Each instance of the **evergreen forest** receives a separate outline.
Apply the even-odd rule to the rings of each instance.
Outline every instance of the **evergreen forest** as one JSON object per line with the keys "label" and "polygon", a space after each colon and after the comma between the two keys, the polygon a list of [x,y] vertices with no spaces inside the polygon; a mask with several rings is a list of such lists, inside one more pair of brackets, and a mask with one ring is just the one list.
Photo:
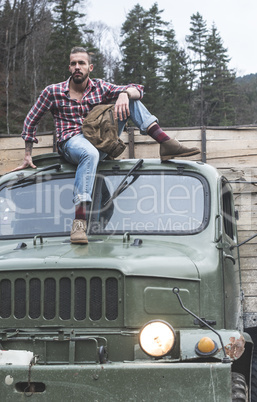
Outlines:
{"label": "evergreen forest", "polygon": [[[97,77],[118,84],[138,83],[144,85],[145,91],[143,102],[149,110],[159,118],[160,124],[164,127],[214,126],[257,125],[257,73],[238,78],[236,72],[229,68],[230,57],[215,24],[209,27],[201,14],[197,12],[192,15],[183,47],[178,42],[171,22],[163,20],[157,1],[147,10],[138,3],[130,10],[119,30],[100,22],[87,22],[87,12],[88,0],[0,0],[0,103],[0,134],[4,135],[17,134],[21,132],[24,119],[28,111],[40,93],[47,85],[65,80],[69,77],[68,67],[70,50],[74,46],[84,46],[93,56],[94,69],[91,78]],[[41,132],[53,129],[52,117],[47,116],[41,123],[39,128]]]}

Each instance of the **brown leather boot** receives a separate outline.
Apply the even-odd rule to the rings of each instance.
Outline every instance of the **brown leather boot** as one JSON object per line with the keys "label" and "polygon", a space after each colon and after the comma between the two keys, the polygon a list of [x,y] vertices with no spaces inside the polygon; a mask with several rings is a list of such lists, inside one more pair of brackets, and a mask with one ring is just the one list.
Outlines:
{"label": "brown leather boot", "polygon": [[71,243],[76,244],[86,244],[88,243],[88,239],[86,235],[86,220],[78,219],[74,219],[71,232],[70,239]]}
{"label": "brown leather boot", "polygon": [[166,141],[165,141],[160,144],[160,157],[162,161],[166,161],[167,160],[172,159],[175,157],[183,157],[195,155],[200,153],[201,152],[199,148],[195,147],[189,148],[181,144],[178,140],[174,139],[170,139]]}

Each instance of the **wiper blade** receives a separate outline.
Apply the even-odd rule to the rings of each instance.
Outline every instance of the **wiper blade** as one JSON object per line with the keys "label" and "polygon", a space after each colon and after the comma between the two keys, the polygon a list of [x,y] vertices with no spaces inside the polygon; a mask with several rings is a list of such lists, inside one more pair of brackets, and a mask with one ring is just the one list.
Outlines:
{"label": "wiper blade", "polygon": [[42,172],[55,169],[55,170],[59,171],[61,167],[61,164],[54,164],[49,166],[48,166],[41,169],[37,170],[30,175],[23,177],[19,179],[18,180],[6,185],[7,188],[13,187],[12,188],[21,184],[28,181],[33,180],[34,177]]}
{"label": "wiper blade", "polygon": [[132,174],[134,172],[141,167],[144,161],[143,159],[140,159],[130,170],[127,174],[123,179],[116,189],[107,201],[105,201],[104,206],[105,206],[118,197],[118,195],[122,193],[124,191],[136,180],[135,178],[129,183],[128,184],[127,180]]}

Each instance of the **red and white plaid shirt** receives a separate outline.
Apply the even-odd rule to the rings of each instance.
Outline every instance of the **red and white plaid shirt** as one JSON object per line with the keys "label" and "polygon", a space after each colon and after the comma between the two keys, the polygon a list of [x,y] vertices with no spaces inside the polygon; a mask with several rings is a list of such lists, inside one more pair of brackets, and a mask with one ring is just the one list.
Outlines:
{"label": "red and white plaid shirt", "polygon": [[61,142],[81,132],[82,123],[87,114],[91,111],[94,106],[100,104],[107,104],[117,99],[119,94],[124,90],[130,87],[136,87],[140,93],[140,100],[143,95],[143,86],[134,84],[130,84],[125,86],[117,86],[99,79],[89,79],[82,100],[78,101],[69,97],[69,78],[67,81],[47,86],[42,92],[34,105],[29,112],[24,122],[22,137],[25,141],[31,141],[38,143],[36,136],[36,128],[42,116],[49,110],[52,114],[55,122],[57,141]]}

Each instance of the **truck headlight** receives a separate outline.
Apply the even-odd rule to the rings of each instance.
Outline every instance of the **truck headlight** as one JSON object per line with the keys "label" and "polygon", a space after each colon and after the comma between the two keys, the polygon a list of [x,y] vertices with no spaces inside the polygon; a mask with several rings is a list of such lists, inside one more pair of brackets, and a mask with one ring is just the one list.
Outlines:
{"label": "truck headlight", "polygon": [[172,349],[175,343],[175,334],[174,330],[171,325],[166,322],[157,320],[153,320],[144,325],[139,334],[139,342],[140,346],[145,353],[153,357],[159,358],[163,356],[168,354]]}

